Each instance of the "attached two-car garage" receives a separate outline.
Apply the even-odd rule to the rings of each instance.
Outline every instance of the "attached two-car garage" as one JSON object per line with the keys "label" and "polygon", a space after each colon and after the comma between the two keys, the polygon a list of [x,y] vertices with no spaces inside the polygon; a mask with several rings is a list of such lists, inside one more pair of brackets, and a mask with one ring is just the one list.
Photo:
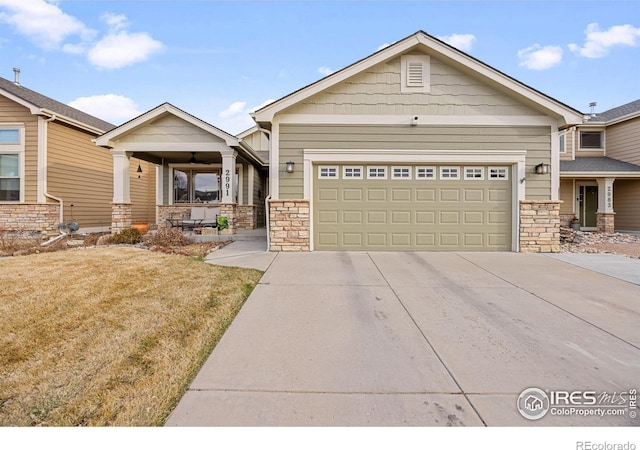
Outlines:
{"label": "attached two-car garage", "polygon": [[313,166],[313,250],[387,250],[462,251],[512,251],[513,199],[511,165],[418,164],[318,164]]}

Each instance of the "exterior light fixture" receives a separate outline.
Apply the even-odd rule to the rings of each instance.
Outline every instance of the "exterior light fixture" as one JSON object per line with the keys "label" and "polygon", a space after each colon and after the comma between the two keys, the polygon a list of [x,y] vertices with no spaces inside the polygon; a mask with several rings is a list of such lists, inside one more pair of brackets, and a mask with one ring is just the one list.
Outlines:
{"label": "exterior light fixture", "polygon": [[539,163],[539,164],[535,166],[535,173],[538,174],[548,174],[550,170],[550,165],[545,163]]}
{"label": "exterior light fixture", "polygon": [[141,165],[139,164],[137,169],[136,171],[138,175],[138,178],[140,178],[142,171]]}
{"label": "exterior light fixture", "polygon": [[293,173],[294,171],[295,162],[291,161],[287,161],[289,162],[286,162],[286,172],[289,173]]}

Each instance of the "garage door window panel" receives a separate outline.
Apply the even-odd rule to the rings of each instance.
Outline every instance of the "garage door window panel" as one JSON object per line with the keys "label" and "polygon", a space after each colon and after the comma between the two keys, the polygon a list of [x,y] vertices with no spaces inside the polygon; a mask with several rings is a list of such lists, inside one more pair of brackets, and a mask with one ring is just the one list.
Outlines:
{"label": "garage door window panel", "polygon": [[488,171],[489,175],[489,179],[495,180],[499,179],[504,180],[508,180],[509,178],[509,172],[508,168],[504,167],[489,167]]}
{"label": "garage door window panel", "polygon": [[358,179],[362,179],[363,177],[363,167],[361,166],[344,166],[343,169],[343,180]]}
{"label": "garage door window panel", "polygon": [[368,166],[367,169],[367,178],[370,179],[387,179],[387,167],[385,166]]}
{"label": "garage door window panel", "polygon": [[395,166],[393,167],[392,168],[392,179],[397,180],[411,180],[411,167],[401,166]]}
{"label": "garage door window panel", "polygon": [[338,170],[337,166],[320,166],[318,171],[318,175],[319,179],[338,179]]}
{"label": "garage door window panel", "polygon": [[443,180],[459,180],[460,178],[460,168],[458,167],[454,167],[444,166],[440,168],[440,179]]}
{"label": "garage door window panel", "polygon": [[484,168],[482,167],[465,167],[464,170],[464,179],[466,180],[470,180],[479,181],[484,180]]}
{"label": "garage door window panel", "polygon": [[416,168],[416,179],[421,180],[435,180],[436,178],[436,168],[434,167],[423,166],[419,166],[417,167]]}

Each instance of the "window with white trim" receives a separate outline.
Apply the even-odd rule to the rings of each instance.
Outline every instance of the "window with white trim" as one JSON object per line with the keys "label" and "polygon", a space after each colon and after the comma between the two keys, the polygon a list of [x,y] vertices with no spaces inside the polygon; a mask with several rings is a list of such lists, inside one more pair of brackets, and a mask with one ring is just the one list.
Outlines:
{"label": "window with white trim", "polygon": [[420,166],[416,167],[416,179],[435,179],[436,177],[436,168],[434,167],[423,166]]}
{"label": "window with white trim", "polygon": [[0,127],[0,201],[6,201],[17,202],[21,201],[21,188],[22,182],[21,178],[22,166],[22,160],[21,156],[24,151],[24,144],[21,138],[22,133],[20,128],[5,125]]}
{"label": "window with white trim", "polygon": [[566,153],[566,134],[565,132],[561,132],[559,136],[559,153],[563,153],[562,154]]}
{"label": "window with white trim", "polygon": [[367,178],[370,179],[386,179],[387,177],[387,167],[385,166],[368,166],[367,169]]}
{"label": "window with white trim", "polygon": [[488,170],[488,178],[491,179],[497,179],[508,180],[508,175],[509,171],[508,168],[504,167],[489,167]]}
{"label": "window with white trim", "polygon": [[337,166],[320,166],[318,172],[318,178],[323,179],[337,179],[338,177],[338,170]]}
{"label": "window with white trim", "polygon": [[482,167],[465,167],[464,179],[467,180],[483,180],[484,178],[484,168]]}
{"label": "window with white trim", "polygon": [[362,166],[343,166],[343,179],[362,179],[363,177],[363,170]]}
{"label": "window with white trim", "polygon": [[599,150],[604,148],[603,139],[604,131],[580,131],[580,149],[595,150]]}
{"label": "window with white trim", "polygon": [[411,167],[407,166],[393,166],[392,169],[392,179],[404,179],[408,180],[411,179]]}
{"label": "window with white trim", "polygon": [[441,167],[440,168],[440,179],[443,180],[459,180],[460,178],[460,172],[459,167],[443,166]]}

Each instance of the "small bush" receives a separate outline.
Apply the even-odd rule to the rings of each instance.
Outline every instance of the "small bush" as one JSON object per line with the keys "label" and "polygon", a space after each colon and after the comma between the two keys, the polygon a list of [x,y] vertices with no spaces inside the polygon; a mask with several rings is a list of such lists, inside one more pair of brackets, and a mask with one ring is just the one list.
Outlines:
{"label": "small bush", "polygon": [[136,229],[131,228],[127,229],[124,229],[116,233],[111,236],[111,242],[115,244],[139,244],[142,240],[142,234]]}
{"label": "small bush", "polygon": [[218,216],[217,219],[218,228],[219,230],[223,230],[228,228],[228,218],[225,216]]}
{"label": "small bush", "polygon": [[184,235],[178,228],[161,228],[155,233],[148,234],[145,238],[145,244],[149,246],[158,247],[169,247],[184,246],[192,244],[194,240]]}

